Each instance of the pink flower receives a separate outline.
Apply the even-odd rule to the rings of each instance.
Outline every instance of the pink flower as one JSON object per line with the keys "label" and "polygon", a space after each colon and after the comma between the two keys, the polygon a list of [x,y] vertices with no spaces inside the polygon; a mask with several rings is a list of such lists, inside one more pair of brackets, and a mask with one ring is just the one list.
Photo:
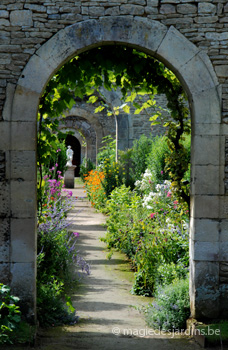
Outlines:
{"label": "pink flower", "polygon": [[151,184],[151,180],[149,180],[149,184]]}
{"label": "pink flower", "polygon": [[58,163],[56,163],[55,166],[58,167]]}
{"label": "pink flower", "polygon": [[167,197],[171,197],[171,192],[169,191],[168,190]]}
{"label": "pink flower", "polygon": [[150,215],[151,219],[153,219],[155,215],[155,213],[151,213]]}
{"label": "pink flower", "polygon": [[178,204],[178,200],[176,200],[172,203],[177,204]]}
{"label": "pink flower", "polygon": [[163,175],[163,171],[161,171],[161,175]]}
{"label": "pink flower", "polygon": [[61,150],[62,149],[57,149],[57,152],[60,152]]}
{"label": "pink flower", "polygon": [[77,232],[73,232],[74,236],[77,237],[79,236],[79,233]]}

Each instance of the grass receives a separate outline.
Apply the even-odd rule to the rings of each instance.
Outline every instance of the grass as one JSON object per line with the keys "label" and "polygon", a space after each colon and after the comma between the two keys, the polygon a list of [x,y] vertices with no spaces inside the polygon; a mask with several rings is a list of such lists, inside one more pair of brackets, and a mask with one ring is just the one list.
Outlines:
{"label": "grass", "polygon": [[228,323],[227,319],[222,321],[217,322],[219,323],[207,324],[200,324],[195,328],[200,330],[200,334],[205,336],[207,346],[216,345],[223,343],[221,344],[228,344]]}
{"label": "grass", "polygon": [[28,346],[33,345],[35,337],[36,330],[36,326],[32,326],[26,322],[22,321],[18,326],[16,329],[14,329],[12,333],[10,333],[9,339],[12,344],[4,344],[6,345],[1,344],[1,349],[10,349],[15,350],[13,349],[21,348],[20,345],[23,346],[27,345]]}
{"label": "grass", "polygon": [[77,185],[83,185],[83,182],[81,178],[79,177],[75,177],[74,180],[74,184]]}

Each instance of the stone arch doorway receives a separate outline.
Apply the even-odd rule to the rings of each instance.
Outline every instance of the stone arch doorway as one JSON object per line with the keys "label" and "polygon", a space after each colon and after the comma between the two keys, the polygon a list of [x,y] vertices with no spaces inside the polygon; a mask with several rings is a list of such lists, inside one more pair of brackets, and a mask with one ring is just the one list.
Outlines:
{"label": "stone arch doorway", "polygon": [[[18,82],[12,103],[12,110],[9,117],[11,128],[9,162],[11,162],[11,184],[9,189],[11,198],[11,235],[13,236],[15,228],[22,222],[30,227],[29,236],[21,233],[17,247],[22,246],[28,254],[14,254],[11,258],[10,272],[12,277],[11,285],[15,293],[19,295],[27,308],[27,314],[31,316],[34,314],[35,301],[36,251],[35,247],[36,237],[35,229],[36,215],[36,183],[35,178],[36,166],[35,162],[36,142],[36,117],[40,97],[48,81],[53,75],[64,63],[75,55],[94,47],[107,44],[118,44],[129,45],[149,54],[162,61],[177,75],[187,92],[190,106],[192,121],[192,177],[191,200],[190,265],[191,285],[190,292],[192,317],[217,317],[220,311],[219,272],[219,243],[205,233],[206,228],[210,230],[214,228],[213,237],[218,237],[220,217],[220,197],[223,193],[219,181],[223,170],[220,166],[219,124],[221,123],[220,98],[217,79],[208,56],[191,43],[173,27],[168,28],[160,23],[149,19],[137,17],[110,17],[93,20],[89,20],[69,26],[61,30],[38,49],[27,64]],[[23,183],[17,181],[17,175],[13,169],[13,158],[17,152],[29,158],[29,173],[25,174]],[[24,174],[24,164],[18,164],[17,170],[18,174]],[[28,138],[24,137],[23,130],[27,130]],[[23,199],[25,206],[20,206]],[[15,197],[16,192],[22,196]],[[209,149],[211,152],[202,152]]]}
{"label": "stone arch doorway", "polygon": [[81,163],[83,158],[87,158],[87,145],[85,140],[86,140],[85,136],[83,134],[78,132],[77,130],[69,128],[65,128],[64,126],[59,128],[62,130],[61,131],[66,134],[70,133],[72,134],[73,132],[73,136],[78,140],[80,144],[81,152],[81,153],[80,157]]}
{"label": "stone arch doorway", "polygon": [[76,166],[75,171],[75,177],[77,177],[79,176],[81,160],[81,145],[79,141],[75,136],[68,134],[65,140],[66,146],[70,145],[74,153],[73,152],[73,157],[72,164]]}

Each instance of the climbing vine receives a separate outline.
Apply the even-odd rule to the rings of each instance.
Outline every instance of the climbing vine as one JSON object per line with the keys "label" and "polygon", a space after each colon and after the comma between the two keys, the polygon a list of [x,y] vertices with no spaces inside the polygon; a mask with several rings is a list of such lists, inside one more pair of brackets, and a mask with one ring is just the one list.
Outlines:
{"label": "climbing vine", "polygon": [[[44,160],[45,147],[42,145],[48,140],[54,138],[51,128],[57,133],[58,127],[59,117],[65,110],[69,109],[80,100],[84,99],[89,103],[94,103],[96,107],[95,111],[100,111],[106,108],[108,112],[110,109],[102,93],[102,89],[112,90],[112,89],[121,91],[123,103],[121,107],[128,114],[132,105],[135,109],[135,114],[139,114],[144,110],[156,104],[155,98],[156,94],[165,94],[167,98],[168,102],[167,106],[170,112],[171,118],[165,118],[160,112],[151,117],[154,124],[161,123],[167,128],[168,145],[171,151],[170,155],[166,158],[166,165],[173,183],[177,189],[180,197],[189,205],[188,184],[182,180],[189,164],[189,160],[183,143],[184,139],[184,134],[190,134],[190,125],[185,93],[180,83],[174,74],[169,70],[163,64],[147,54],[138,51],[132,48],[119,46],[104,46],[84,52],[75,57],[65,64],[50,81],[41,99],[39,116],[40,122],[39,146],[43,147],[42,154]],[[119,113],[118,107],[115,113]],[[44,133],[46,138],[43,138]]]}

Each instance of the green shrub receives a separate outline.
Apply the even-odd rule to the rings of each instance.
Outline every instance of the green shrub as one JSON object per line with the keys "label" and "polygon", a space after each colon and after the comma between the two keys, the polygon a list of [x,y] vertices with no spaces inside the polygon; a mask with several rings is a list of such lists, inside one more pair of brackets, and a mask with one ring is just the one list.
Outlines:
{"label": "green shrub", "polygon": [[169,331],[176,329],[182,330],[186,328],[186,321],[190,314],[189,287],[189,283],[188,279],[183,279],[181,280],[175,280],[172,284],[159,288],[156,293],[156,297],[155,302],[149,305],[146,311],[146,320],[149,326],[158,329]]}
{"label": "green shrub", "polygon": [[131,158],[133,163],[134,181],[137,181],[145,171],[147,167],[147,157],[151,150],[152,140],[152,138],[149,138],[144,135],[142,135],[139,140],[135,140],[133,144]]}
{"label": "green shrub", "polygon": [[103,168],[103,164],[106,159],[108,159],[110,162],[111,163],[116,161],[116,140],[115,140],[109,135],[107,136],[102,138],[102,142],[104,145],[104,146],[100,148],[98,153],[97,156],[97,164],[102,168]]}
{"label": "green shrub", "polygon": [[38,283],[37,294],[37,316],[41,327],[56,326],[66,324],[75,324],[78,318],[75,314],[75,310],[72,306],[69,297],[66,297],[65,303],[63,296],[64,287],[64,283],[58,281],[53,278],[51,279],[49,276],[49,281],[46,283]]}
{"label": "green shrub", "polygon": [[[188,220],[184,206],[175,199],[175,192],[171,193],[170,182],[166,180],[163,184],[156,185],[154,191],[143,196],[142,189],[137,195],[136,191],[132,191],[124,185],[113,190],[106,204],[106,208],[108,213],[107,226],[107,231],[105,239],[109,249],[117,249],[126,254],[129,258],[132,264],[132,268],[135,272],[135,282],[131,292],[135,294],[146,295],[152,295],[157,283],[165,283],[168,279],[171,281],[177,277],[182,277],[186,275],[188,264]],[[144,187],[147,192],[144,181],[150,185],[149,178],[145,177],[137,186]],[[162,267],[164,264],[169,270],[169,275]]]}
{"label": "green shrub", "polygon": [[151,150],[146,159],[146,165],[148,169],[152,172],[153,176],[150,180],[157,184],[162,182],[166,179],[170,179],[168,174],[165,170],[165,160],[166,156],[169,152],[169,149],[167,143],[167,138],[164,136],[156,136],[152,141]]}
{"label": "green shrub", "polygon": [[19,306],[15,305],[19,302],[19,298],[15,296],[11,295],[9,287],[1,283],[0,284],[0,344],[7,343],[12,343],[11,336],[11,332],[13,332],[19,325],[21,321],[21,313],[19,309]]}
{"label": "green shrub", "polygon": [[187,278],[186,277],[188,273],[188,269],[187,266],[180,262],[179,261],[177,265],[172,262],[168,264],[164,262],[157,268],[156,277],[156,285],[166,285],[171,284],[174,280]]}
{"label": "green shrub", "polygon": [[95,164],[88,158],[84,158],[82,164],[80,166],[80,170],[79,174],[83,182],[84,182],[86,176],[88,176],[89,172],[94,169],[95,169]]}

